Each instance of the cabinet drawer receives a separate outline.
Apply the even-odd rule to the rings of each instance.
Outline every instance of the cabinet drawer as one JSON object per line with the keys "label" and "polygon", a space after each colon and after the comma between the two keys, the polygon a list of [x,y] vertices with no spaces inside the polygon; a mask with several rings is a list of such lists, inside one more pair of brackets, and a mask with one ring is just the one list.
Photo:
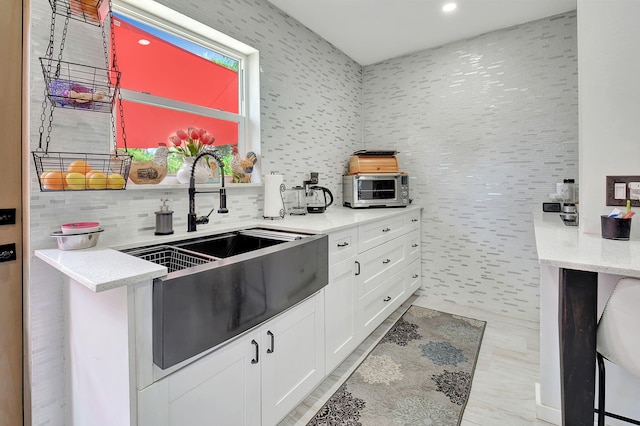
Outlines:
{"label": "cabinet drawer", "polygon": [[358,227],[358,249],[361,253],[399,236],[406,232],[406,226],[408,218],[408,215],[404,214],[388,218],[367,224]]}
{"label": "cabinet drawer", "polygon": [[343,230],[342,230],[329,234],[328,238],[329,254],[329,265],[333,265],[353,256],[357,254],[357,227],[353,227]]}
{"label": "cabinet drawer", "polygon": [[373,291],[387,279],[401,270],[405,264],[407,244],[404,236],[393,240],[381,246],[376,247],[364,253],[359,256],[359,264],[356,271],[359,275],[357,297],[361,298]]}
{"label": "cabinet drawer", "polygon": [[421,287],[421,263],[420,258],[414,261],[405,269],[406,279],[405,283],[406,285],[408,295],[412,294]]}
{"label": "cabinet drawer", "polygon": [[393,310],[397,309],[405,299],[405,282],[406,274],[402,273],[394,276],[387,280],[377,289],[358,302],[358,327],[360,335],[360,340],[364,339],[390,315]]}
{"label": "cabinet drawer", "polygon": [[417,211],[411,212],[407,214],[407,230],[419,230],[421,227],[421,215],[419,210]]}
{"label": "cabinet drawer", "polygon": [[419,230],[416,230],[406,234],[405,238],[406,242],[407,264],[412,262],[421,257],[421,235]]}

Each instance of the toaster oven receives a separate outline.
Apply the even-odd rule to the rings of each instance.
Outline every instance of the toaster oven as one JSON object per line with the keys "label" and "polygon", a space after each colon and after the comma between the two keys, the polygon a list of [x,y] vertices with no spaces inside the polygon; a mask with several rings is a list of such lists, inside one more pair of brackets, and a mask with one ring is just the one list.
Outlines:
{"label": "toaster oven", "polygon": [[352,208],[385,207],[405,207],[409,205],[409,174],[399,173],[397,174],[358,174],[343,176],[343,205]]}

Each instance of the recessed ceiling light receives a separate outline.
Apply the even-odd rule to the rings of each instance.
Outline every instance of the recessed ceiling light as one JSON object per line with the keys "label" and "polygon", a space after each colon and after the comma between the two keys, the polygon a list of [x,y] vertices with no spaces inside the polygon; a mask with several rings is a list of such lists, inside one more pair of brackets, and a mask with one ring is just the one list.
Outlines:
{"label": "recessed ceiling light", "polygon": [[148,40],[144,39],[140,39],[139,41],[138,39],[138,43],[141,45],[146,46],[150,44],[151,42]]}
{"label": "recessed ceiling light", "polygon": [[443,5],[442,10],[445,12],[450,12],[456,9],[457,8],[457,4],[453,2],[450,2]]}

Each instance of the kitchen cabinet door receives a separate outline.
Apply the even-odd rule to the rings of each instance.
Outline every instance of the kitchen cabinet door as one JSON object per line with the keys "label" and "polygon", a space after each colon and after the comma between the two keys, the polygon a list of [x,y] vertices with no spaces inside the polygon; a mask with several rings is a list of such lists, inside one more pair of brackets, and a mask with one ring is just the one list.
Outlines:
{"label": "kitchen cabinet door", "polygon": [[287,311],[286,315],[282,315],[271,320],[260,328],[261,336],[262,396],[262,425],[267,426],[275,425],[291,411],[308,394],[321,382],[325,375],[324,352],[324,292],[322,291]]}
{"label": "kitchen cabinet door", "polygon": [[410,216],[406,214],[396,216],[390,217],[370,223],[358,226],[358,250],[360,253],[378,246],[399,236],[407,232],[411,218],[415,219],[415,215]]}
{"label": "kitchen cabinet door", "polygon": [[355,334],[355,314],[354,310],[355,296],[355,256],[340,263],[330,266],[329,273],[330,278],[329,283],[325,288],[325,362],[327,374],[334,370],[358,345]]}
{"label": "kitchen cabinet door", "polygon": [[258,340],[260,336],[258,332],[253,332],[213,352],[205,357],[140,391],[138,395],[138,426],[202,426],[206,425],[251,426],[260,425],[261,418],[260,403],[260,363],[252,363],[259,354]]}

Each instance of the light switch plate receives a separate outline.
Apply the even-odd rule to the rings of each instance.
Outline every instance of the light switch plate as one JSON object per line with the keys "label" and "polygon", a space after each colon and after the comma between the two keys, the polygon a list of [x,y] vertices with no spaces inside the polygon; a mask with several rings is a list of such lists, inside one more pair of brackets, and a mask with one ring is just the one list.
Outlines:
{"label": "light switch plate", "polygon": [[628,184],[629,190],[629,199],[634,200],[640,200],[640,182],[631,182]]}
{"label": "light switch plate", "polygon": [[640,176],[628,176],[625,175],[621,176],[606,176],[606,206],[626,206],[626,201],[631,199],[631,207],[640,207],[640,201],[637,196],[635,196],[636,191],[640,192],[640,189],[630,189],[630,183],[640,183]]}

